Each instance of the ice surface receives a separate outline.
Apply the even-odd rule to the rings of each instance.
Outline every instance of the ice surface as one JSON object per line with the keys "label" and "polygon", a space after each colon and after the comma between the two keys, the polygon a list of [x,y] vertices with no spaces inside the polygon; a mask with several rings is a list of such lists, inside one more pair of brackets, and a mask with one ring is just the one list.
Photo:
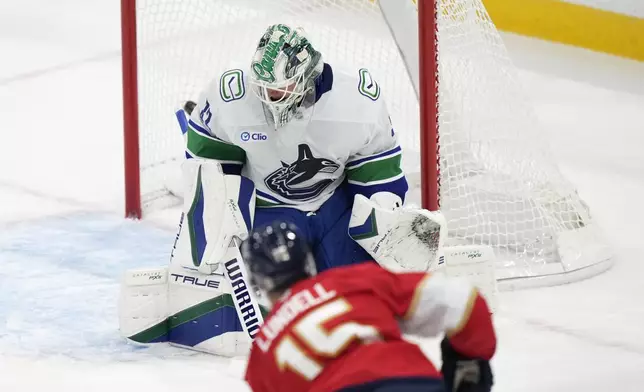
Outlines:
{"label": "ice surface", "polygon": [[[246,390],[241,378],[245,361],[223,359],[167,347],[139,348],[125,344],[117,335],[116,300],[119,277],[125,268],[166,264],[174,234],[172,228],[176,213],[171,211],[143,222],[123,221],[122,142],[118,2],[107,0],[24,1],[0,3],[0,106],[3,121],[0,152],[0,391],[52,391],[175,390],[185,387],[224,392]],[[502,293],[496,321],[500,348],[494,362],[498,391],[641,391],[644,383],[644,286],[643,240],[644,154],[644,64],[516,36],[504,35],[527,90],[534,100],[562,169],[576,185],[616,250],[616,266],[598,277],[564,286]],[[438,353],[435,342],[425,340],[422,344],[434,359]]]}

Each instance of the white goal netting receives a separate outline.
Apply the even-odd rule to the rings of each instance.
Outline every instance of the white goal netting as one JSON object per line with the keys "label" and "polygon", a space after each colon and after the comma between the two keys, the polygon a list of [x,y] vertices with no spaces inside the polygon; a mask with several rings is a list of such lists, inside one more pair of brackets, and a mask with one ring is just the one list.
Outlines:
{"label": "white goal netting", "polygon": [[[610,256],[584,204],[571,184],[562,176],[549,152],[530,104],[525,99],[512,64],[501,39],[480,0],[440,0],[438,6],[440,195],[441,207],[448,220],[451,244],[491,244],[499,257],[498,274],[500,281],[512,285],[537,279],[539,284],[570,281],[575,272],[587,276],[604,268]],[[368,68],[380,84],[404,152],[404,166],[413,188],[420,180],[419,116],[418,102],[402,59],[376,4],[369,0],[137,0],[141,177],[143,211],[164,206],[175,182],[183,145],[174,112],[186,99],[194,99],[208,81],[230,67],[247,67],[254,52],[258,39],[270,23],[286,23],[305,27],[313,44],[334,68]],[[419,203],[418,190],[411,190],[412,201]]]}

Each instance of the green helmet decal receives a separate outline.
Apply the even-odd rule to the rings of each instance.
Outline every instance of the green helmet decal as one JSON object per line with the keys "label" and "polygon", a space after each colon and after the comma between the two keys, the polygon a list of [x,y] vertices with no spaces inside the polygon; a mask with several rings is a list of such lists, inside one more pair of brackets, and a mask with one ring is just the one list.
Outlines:
{"label": "green helmet decal", "polygon": [[[274,73],[275,60],[284,44],[286,39],[291,32],[290,27],[280,24],[278,25],[271,26],[260,40],[258,47],[258,49],[265,49],[261,61],[256,61],[251,64],[251,68],[258,79],[268,82],[274,82],[276,79]],[[282,33],[276,41],[274,38],[276,30]]]}
{"label": "green helmet decal", "polygon": [[[307,64],[314,65],[319,63],[320,53],[313,49],[313,48],[306,38],[302,37],[302,38],[290,45],[284,46],[283,52],[287,55],[289,60],[286,67],[286,76],[290,77],[294,76],[307,57],[311,57],[311,61]],[[309,74],[313,67],[310,66],[305,72],[305,74]]]}
{"label": "green helmet decal", "polygon": [[[262,58],[251,63],[251,69],[258,80],[270,83],[277,81],[275,74],[275,62],[281,51],[287,57],[288,61],[285,70],[285,77],[291,77],[295,75],[299,67],[307,57],[311,58],[310,64],[314,65],[317,64],[321,56],[312,46],[306,38],[298,33],[297,29],[292,29],[285,25],[281,24],[277,24],[269,27],[260,40],[257,50],[264,50]],[[310,71],[306,69],[306,74]]]}

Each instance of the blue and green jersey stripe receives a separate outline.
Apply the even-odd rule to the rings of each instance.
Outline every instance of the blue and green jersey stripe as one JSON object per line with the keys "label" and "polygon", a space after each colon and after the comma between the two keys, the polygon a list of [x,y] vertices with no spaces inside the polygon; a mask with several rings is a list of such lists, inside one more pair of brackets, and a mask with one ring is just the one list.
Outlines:
{"label": "blue and green jersey stripe", "polygon": [[211,135],[202,127],[190,119],[188,123],[187,140],[187,145],[186,147],[187,153],[193,157],[198,157],[223,161],[229,163],[234,163],[243,164],[246,159],[246,154],[243,149],[230,143],[224,141]]}

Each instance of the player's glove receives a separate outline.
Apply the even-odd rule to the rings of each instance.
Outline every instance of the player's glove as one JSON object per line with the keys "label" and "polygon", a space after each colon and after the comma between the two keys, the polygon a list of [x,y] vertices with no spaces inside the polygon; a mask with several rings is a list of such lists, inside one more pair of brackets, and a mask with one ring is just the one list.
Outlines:
{"label": "player's glove", "polygon": [[456,352],[447,338],[444,338],[441,344],[442,358],[443,363],[441,371],[443,375],[446,392],[490,392],[493,384],[493,376],[489,361],[481,359],[467,357]]}

